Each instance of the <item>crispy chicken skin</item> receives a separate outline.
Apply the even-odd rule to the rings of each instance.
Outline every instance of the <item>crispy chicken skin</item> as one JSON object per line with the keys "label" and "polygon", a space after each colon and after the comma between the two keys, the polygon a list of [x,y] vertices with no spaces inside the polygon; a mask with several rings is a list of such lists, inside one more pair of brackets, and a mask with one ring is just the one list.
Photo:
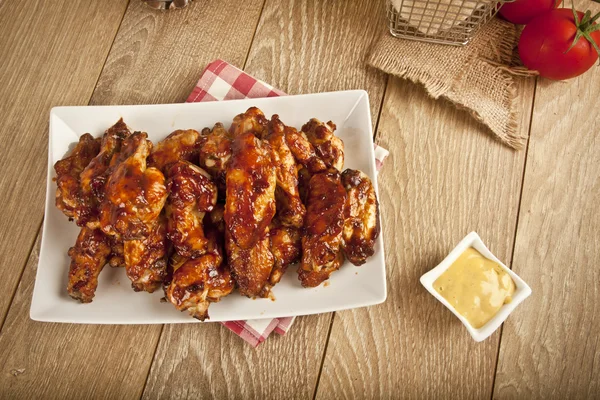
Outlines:
{"label": "crispy chicken skin", "polygon": [[223,263],[222,240],[216,227],[207,224],[206,231],[208,242],[206,253],[197,258],[189,259],[180,256],[172,258],[173,275],[165,289],[166,298],[180,311],[187,310],[193,317],[203,321],[209,317],[208,308],[211,302],[217,302],[223,297],[231,293],[235,287],[227,264]]}
{"label": "crispy chicken skin", "polygon": [[111,168],[116,164],[123,140],[132,134],[126,124],[121,119],[107,130],[104,134],[101,140],[100,152],[90,162],[80,175],[81,179],[81,189],[84,195],[92,204],[94,216],[87,221],[89,227],[99,228],[98,218],[99,206],[101,202],[104,198],[106,182],[111,172]]}
{"label": "crispy chicken skin", "polygon": [[162,214],[155,222],[147,237],[135,240],[128,240],[124,242],[124,254],[125,266],[127,275],[132,282],[132,288],[136,291],[145,291],[151,293],[160,287],[167,274],[168,246],[166,225],[167,225],[166,219]]}
{"label": "crispy chicken skin", "polygon": [[108,263],[111,267],[115,268],[120,267],[125,267],[124,250],[124,244],[122,240],[116,236],[109,236],[110,244],[111,248],[111,252],[109,256]]}
{"label": "crispy chicken skin", "polygon": [[375,242],[380,232],[379,213],[379,206],[375,191],[371,181],[366,174],[358,170],[346,169],[341,176],[341,181],[347,193],[347,198],[349,214],[344,223],[343,238],[343,248],[347,259],[355,265],[361,265],[365,263],[366,259],[374,254],[374,250]]}
{"label": "crispy chicken skin", "polygon": [[146,132],[135,132],[123,141],[116,165],[105,186],[105,197],[100,208],[100,227],[107,235],[119,235],[125,240],[143,239],[151,230],[167,199],[167,193],[164,175],[156,168],[146,168],[146,158],[152,149],[152,144],[147,138]]}
{"label": "crispy chicken skin", "polygon": [[239,114],[234,118],[230,130],[231,137],[235,138],[240,135],[247,132],[253,132],[257,138],[262,138],[264,133],[266,133],[266,129],[268,121],[263,112],[256,107],[250,107],[245,113]]}
{"label": "crispy chicken skin", "polygon": [[178,254],[187,258],[197,257],[205,253],[207,242],[203,228],[203,219],[206,212],[212,211],[217,201],[217,188],[206,171],[186,161],[179,161],[169,166],[167,174],[167,188],[169,195],[166,208],[168,236]]}
{"label": "crispy chicken skin", "polygon": [[248,132],[236,137],[232,146],[232,155],[226,177],[226,202],[224,216],[227,228],[232,238],[242,250],[252,248],[258,241],[265,239],[267,229],[275,213],[275,200],[276,170],[270,146],[257,139],[252,133]]}
{"label": "crispy chicken skin", "polygon": [[325,124],[315,118],[313,118],[302,127],[302,132],[304,132],[309,141],[313,146],[317,155],[325,164],[329,168],[333,167],[341,173],[344,163],[344,146],[342,140],[333,134],[337,126],[330,121]]}
{"label": "crispy chicken skin", "polygon": [[292,127],[288,127],[285,131],[285,138],[288,146],[296,161],[303,166],[312,174],[328,169],[325,162],[318,156],[313,145],[310,142],[304,132],[298,131]]}
{"label": "crispy chicken skin", "polygon": [[198,158],[203,138],[198,131],[190,129],[188,130],[177,130],[173,132],[163,140],[159,142],[153,147],[152,151],[147,160],[148,166],[157,168],[164,173],[169,165],[180,160],[195,162]]}
{"label": "crispy chicken skin", "polygon": [[292,227],[281,225],[278,221],[274,221],[271,226],[269,231],[270,247],[271,252],[274,258],[274,265],[269,280],[269,284],[271,287],[278,283],[289,265],[295,263],[299,260],[301,253],[301,234],[299,229]]}
{"label": "crispy chicken skin", "polygon": [[221,123],[216,123],[212,130],[208,128],[203,129],[202,134],[205,139],[200,147],[199,156],[199,165],[209,173],[215,181],[219,189],[219,193],[224,199],[225,189],[226,172],[228,163],[231,157],[232,147],[231,149],[232,142],[228,132]]}
{"label": "crispy chicken skin", "polygon": [[268,283],[274,264],[274,258],[270,248],[270,240],[268,232],[259,239],[257,243],[248,248],[241,248],[232,237],[230,231],[226,229],[226,245],[228,262],[233,278],[237,285],[238,290],[241,295],[254,298],[258,296],[263,297],[267,297],[269,293]]}
{"label": "crispy chicken skin", "polygon": [[265,140],[270,144],[274,154],[278,159],[276,173],[276,185],[275,194],[277,215],[282,224],[291,227],[302,228],[304,217],[306,210],[300,198],[300,194],[298,188],[298,173],[296,163],[290,149],[287,144],[285,138],[285,131],[287,127],[282,123],[277,115],[273,115],[268,124]]}
{"label": "crispy chicken skin", "polygon": [[101,230],[82,227],[78,236],[74,247],[71,247],[68,252],[71,259],[68,278],[67,292],[73,298],[79,300],[83,303],[88,303],[92,301],[98,284],[98,277],[105,264],[111,252],[110,242],[108,237]]}
{"label": "crispy chicken skin", "polygon": [[100,152],[100,139],[94,139],[88,132],[80,137],[79,142],[68,156],[58,161],[54,165],[57,188],[55,205],[60,210],[68,217],[76,222],[80,226],[84,226],[93,212],[93,207],[88,198],[82,191],[80,185],[80,174],[90,162]]}
{"label": "crispy chicken skin", "polygon": [[298,271],[301,282],[304,287],[313,287],[317,286],[329,277],[331,273],[339,268],[343,261],[343,255],[341,249],[344,221],[347,215],[347,197],[346,192],[340,181],[340,173],[334,169],[330,170],[313,175],[309,183],[307,203],[307,212],[304,225],[304,235],[302,239],[302,258],[300,267]]}

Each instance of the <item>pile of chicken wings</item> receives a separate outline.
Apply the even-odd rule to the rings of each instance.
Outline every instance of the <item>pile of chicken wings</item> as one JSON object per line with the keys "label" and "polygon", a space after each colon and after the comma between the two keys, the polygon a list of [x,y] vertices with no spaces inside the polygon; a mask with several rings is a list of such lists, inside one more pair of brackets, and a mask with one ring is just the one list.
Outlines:
{"label": "pile of chicken wings", "polygon": [[218,122],[212,129],[175,131],[154,146],[144,132],[132,132],[122,119],[96,139],[86,132],[68,156],[56,163],[56,206],[82,229],[68,253],[71,258],[67,290],[70,296],[84,303],[92,302],[98,283],[98,276],[105,265],[124,267],[135,291],[153,292],[163,286],[166,299],[181,311],[187,310],[193,317],[202,320],[208,319],[208,306],[237,289],[240,294],[249,297],[269,297],[271,288],[278,283],[288,266],[299,261],[298,276],[303,287],[317,287],[343,264],[345,258],[355,265],[362,265],[372,253],[380,230],[378,201],[371,180],[362,171],[347,169],[343,173],[344,150],[343,141],[334,135],[335,124],[312,119],[299,130],[287,126],[274,114],[269,121],[260,109],[253,107],[234,118],[229,130]]}

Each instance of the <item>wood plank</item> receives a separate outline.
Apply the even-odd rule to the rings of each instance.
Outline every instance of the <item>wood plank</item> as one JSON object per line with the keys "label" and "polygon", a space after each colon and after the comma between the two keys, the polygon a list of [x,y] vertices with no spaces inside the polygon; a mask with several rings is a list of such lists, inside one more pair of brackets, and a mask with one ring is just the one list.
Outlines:
{"label": "wood plank", "polygon": [[141,394],[158,337],[154,326],[80,325],[33,322],[28,318],[39,254],[40,235],[31,254],[0,337],[0,397],[13,399],[52,398],[104,398],[108,399],[129,398],[138,398]]}
{"label": "wood plank", "polygon": [[[438,264],[469,231],[477,231],[495,254],[510,264],[525,153],[513,151],[496,141],[474,120],[445,101],[436,101],[428,97],[420,86],[391,77],[379,124],[378,141],[392,153],[379,177],[381,213],[385,243],[388,284],[388,297],[385,303],[372,307],[337,313],[333,326],[317,394],[321,398],[490,398],[499,337],[498,332],[483,343],[475,343],[458,319],[420,285],[419,277]],[[523,110],[530,110],[533,86],[531,81],[519,87]],[[529,112],[524,112],[522,130],[526,135]]]}
{"label": "wood plank", "polygon": [[[2,370],[0,377],[0,398],[140,398],[161,332],[161,326],[100,326],[38,323],[30,320],[28,312],[37,263],[37,252],[32,254],[0,337],[0,363]],[[244,60],[262,7],[262,1],[247,2],[242,6],[237,6],[235,1],[215,2],[204,10],[198,1],[182,11],[156,12],[137,1],[131,1],[99,83],[99,88],[92,97],[92,104],[169,102],[183,100],[192,88],[206,62],[220,56]],[[241,10],[247,18],[248,28],[238,28],[228,21],[234,10]],[[99,72],[105,59],[103,57],[96,68]],[[45,174],[45,167],[40,163],[39,170]],[[85,102],[89,99],[93,84],[89,89]],[[216,50],[221,47],[229,49],[220,53]],[[47,124],[45,116],[42,124]]]}
{"label": "wood plank", "polygon": [[372,0],[366,1],[304,0],[288,0],[280,2],[267,1],[245,69],[251,74],[290,94],[296,94],[355,89],[366,89],[370,97],[373,125],[377,120],[387,77],[382,72],[365,66],[365,59],[372,43],[386,27],[383,1]]}
{"label": "wood plank", "polygon": [[[165,326],[143,398],[173,397],[226,398],[311,398],[314,392],[332,314],[298,318],[291,330],[285,337],[272,336],[255,350],[231,333],[216,325]],[[337,2],[296,1],[290,0],[282,2],[268,0],[265,5],[246,66],[249,73],[290,93],[314,92],[354,88],[363,88],[369,91],[375,123],[385,86],[385,76],[364,66],[364,60],[369,44],[383,24],[381,11],[382,2],[375,0],[362,3],[358,1],[341,4]],[[369,27],[360,34],[353,28],[360,24]]]}
{"label": "wood plank", "polygon": [[241,2],[231,1],[208,0],[192,3],[184,9],[164,12],[152,10],[138,1],[132,0],[90,104],[142,104],[184,102],[194,87],[201,73],[209,62],[220,58],[236,65],[242,65],[248,52],[264,0],[253,0]]}
{"label": "wood plank", "polygon": [[[532,288],[533,294],[504,325],[494,393],[494,398],[555,398],[572,399],[597,398],[600,392],[600,267],[600,162],[600,121],[596,113],[600,108],[600,101],[594,88],[600,88],[600,75],[594,66],[588,73],[568,82],[552,82],[541,79],[537,88],[515,249],[513,268]],[[592,5],[587,1],[584,8]]]}
{"label": "wood plank", "polygon": [[0,221],[0,231],[10,235],[10,239],[0,242],[0,272],[3,276],[0,285],[0,321],[3,321],[42,220],[45,189],[49,112],[51,107],[59,105],[78,105],[87,104],[125,11],[127,0],[112,0],[105,2],[75,2],[67,0],[47,1],[23,0],[8,0],[0,2],[0,30],[2,37],[0,49],[0,113],[2,120],[0,135],[3,145],[0,167],[3,172],[0,177],[0,202],[3,206],[4,216]]}
{"label": "wood plank", "polygon": [[311,398],[317,377],[319,365],[324,349],[326,333],[330,325],[331,314],[323,314],[315,316],[298,318],[289,332],[284,337],[274,334],[256,349],[244,342],[237,336],[219,324],[211,323],[204,324],[166,325],[156,355],[143,397],[144,399],[165,398],[191,398],[236,399],[240,398],[259,399],[286,399]]}

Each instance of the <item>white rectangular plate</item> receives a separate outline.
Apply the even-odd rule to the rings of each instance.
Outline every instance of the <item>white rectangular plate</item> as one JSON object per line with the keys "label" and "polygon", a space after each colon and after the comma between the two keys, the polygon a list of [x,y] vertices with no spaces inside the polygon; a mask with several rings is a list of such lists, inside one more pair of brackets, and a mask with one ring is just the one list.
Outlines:
{"label": "white rectangular plate", "polygon": [[[345,143],[345,168],[361,169],[370,177],[377,188],[368,95],[363,90],[256,99],[197,103],[154,105],[62,107],[51,109],[46,204],[42,242],[37,274],[30,313],[32,319],[40,321],[109,324],[182,323],[196,321],[187,314],[176,311],[171,304],[161,302],[162,289],[152,294],[133,292],[124,270],[107,267],[101,273],[95,298],[92,303],[82,304],[70,298],[66,291],[69,262],[67,251],[75,242],[79,229],[55,207],[54,163],[68,154],[81,134],[88,132],[98,137],[121,117],[133,130],[146,131],[153,142],[157,142],[176,129],[200,129],[213,126],[218,120],[227,126],[235,116],[252,106],[258,106],[269,117],[276,112],[285,124],[299,128],[312,117],[325,121],[331,120],[338,126],[336,133]],[[301,286],[296,273],[296,266],[291,266],[281,281],[273,290],[275,300],[265,299],[252,300],[234,293],[209,307],[210,321],[220,321],[269,318],[313,314],[372,305],[383,302],[386,297],[386,284],[383,239],[380,234],[375,249],[375,254],[362,267],[356,267],[346,261],[339,271],[333,273],[328,284],[308,289]]]}

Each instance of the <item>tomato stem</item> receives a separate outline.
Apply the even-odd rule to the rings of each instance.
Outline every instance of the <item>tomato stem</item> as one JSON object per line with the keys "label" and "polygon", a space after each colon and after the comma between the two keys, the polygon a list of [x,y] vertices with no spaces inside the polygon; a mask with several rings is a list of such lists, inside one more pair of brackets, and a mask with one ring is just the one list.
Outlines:
{"label": "tomato stem", "polygon": [[[573,41],[569,48],[564,52],[566,53],[570,51],[579,41],[583,37],[591,44],[598,54],[599,64],[600,66],[600,49],[598,45],[591,36],[591,33],[600,29],[600,25],[594,23],[600,18],[600,12],[592,16],[590,10],[587,10],[581,20],[579,19],[579,15],[574,6],[574,2],[572,2],[572,9],[574,20],[577,30]],[[593,1],[600,2],[600,0],[595,0]]]}

